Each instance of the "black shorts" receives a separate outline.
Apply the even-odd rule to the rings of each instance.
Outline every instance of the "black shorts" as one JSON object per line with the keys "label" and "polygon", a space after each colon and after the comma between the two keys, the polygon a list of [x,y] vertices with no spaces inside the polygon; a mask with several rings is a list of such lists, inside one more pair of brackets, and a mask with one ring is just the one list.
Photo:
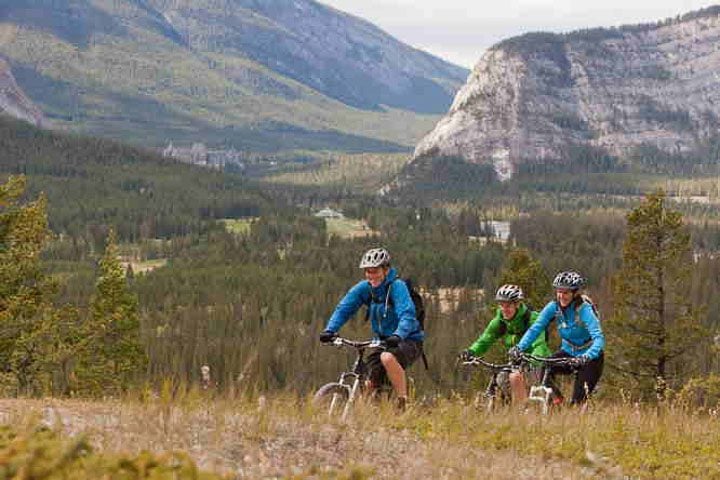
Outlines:
{"label": "black shorts", "polygon": [[402,340],[397,347],[389,347],[385,349],[379,348],[372,349],[368,355],[366,360],[366,364],[368,369],[368,375],[374,386],[382,385],[388,382],[386,373],[379,356],[384,352],[388,352],[393,354],[404,369],[409,367],[422,355],[422,351],[423,346],[422,342],[410,340]]}
{"label": "black shorts", "polygon": [[[604,352],[601,352],[597,358],[591,360],[580,369],[576,369],[566,366],[550,366],[550,376],[557,374],[569,375],[573,374],[575,378],[571,403],[578,404],[585,402],[590,394],[593,392],[603,372],[604,360]],[[547,358],[571,358],[569,354],[561,350]],[[553,383],[554,388],[558,389]]]}

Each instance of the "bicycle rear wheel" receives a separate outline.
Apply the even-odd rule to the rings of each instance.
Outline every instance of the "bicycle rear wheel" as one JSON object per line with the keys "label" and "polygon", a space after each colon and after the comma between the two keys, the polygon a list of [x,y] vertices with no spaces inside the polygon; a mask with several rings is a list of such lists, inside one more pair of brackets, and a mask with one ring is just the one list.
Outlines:
{"label": "bicycle rear wheel", "polygon": [[348,386],[335,382],[324,385],[318,389],[313,398],[313,405],[319,408],[327,409],[329,415],[331,416],[338,412],[343,412],[349,399],[350,390]]}

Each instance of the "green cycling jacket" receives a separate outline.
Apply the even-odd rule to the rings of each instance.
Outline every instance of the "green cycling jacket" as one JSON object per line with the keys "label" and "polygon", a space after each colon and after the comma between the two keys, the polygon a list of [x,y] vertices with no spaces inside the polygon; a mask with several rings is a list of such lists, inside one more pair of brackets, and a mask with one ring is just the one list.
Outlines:
{"label": "green cycling jacket", "polygon": [[[504,321],[500,307],[496,310],[496,314],[482,333],[478,338],[468,349],[476,356],[482,356],[501,337],[506,350],[508,350],[517,344],[523,336],[526,330],[524,318],[529,308],[521,302],[514,317],[509,321]],[[547,344],[544,330],[532,344],[529,351],[533,356],[544,357],[550,356],[551,352]],[[531,311],[527,328],[537,320],[539,313],[535,311]]]}

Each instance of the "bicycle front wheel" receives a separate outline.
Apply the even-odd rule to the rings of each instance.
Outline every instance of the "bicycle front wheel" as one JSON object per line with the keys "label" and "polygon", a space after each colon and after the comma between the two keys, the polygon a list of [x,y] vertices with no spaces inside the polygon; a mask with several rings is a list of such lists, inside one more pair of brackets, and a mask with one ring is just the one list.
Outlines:
{"label": "bicycle front wheel", "polygon": [[500,409],[505,403],[504,399],[500,397],[498,393],[490,394],[486,392],[481,392],[476,395],[473,403],[474,407],[479,410],[483,410],[487,413],[493,413]]}
{"label": "bicycle front wheel", "polygon": [[348,386],[336,382],[326,384],[318,389],[313,398],[313,405],[319,408],[327,409],[329,415],[331,416],[338,412],[343,412],[349,399],[349,394],[350,392]]}

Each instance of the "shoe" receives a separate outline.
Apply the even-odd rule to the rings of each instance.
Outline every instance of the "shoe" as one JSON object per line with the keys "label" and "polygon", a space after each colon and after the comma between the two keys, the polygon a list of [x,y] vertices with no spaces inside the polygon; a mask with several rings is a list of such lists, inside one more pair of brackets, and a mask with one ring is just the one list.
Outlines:
{"label": "shoe", "polygon": [[396,407],[398,411],[405,411],[407,406],[407,398],[405,397],[398,397],[396,400]]}

